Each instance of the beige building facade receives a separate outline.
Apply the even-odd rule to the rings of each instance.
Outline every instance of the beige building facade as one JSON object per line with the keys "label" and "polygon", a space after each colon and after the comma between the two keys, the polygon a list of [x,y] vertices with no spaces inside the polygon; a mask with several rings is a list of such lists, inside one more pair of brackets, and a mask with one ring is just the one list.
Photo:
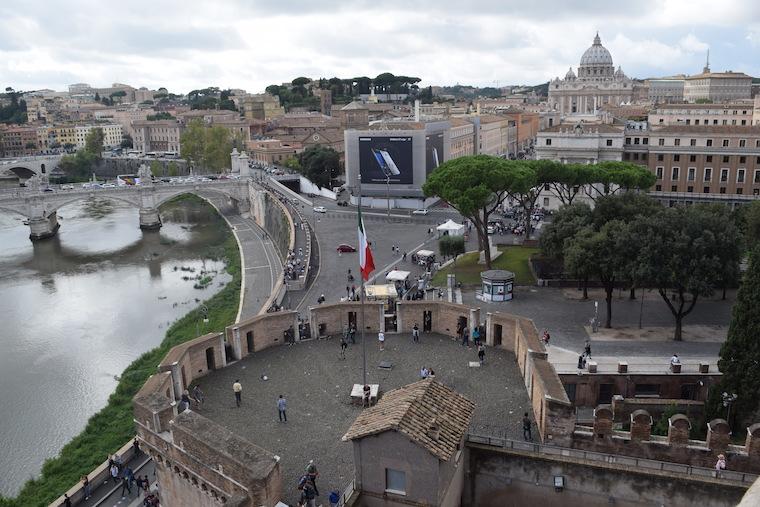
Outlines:
{"label": "beige building facade", "polygon": [[133,123],[134,133],[133,143],[134,149],[145,153],[159,151],[180,152],[180,137],[182,130],[182,124],[176,120],[159,120],[157,121],[138,121]]}
{"label": "beige building facade", "polygon": [[451,118],[449,121],[451,125],[450,136],[451,147],[450,148],[451,159],[475,154],[475,127],[473,123],[464,119],[458,118]]}
{"label": "beige building facade", "polygon": [[[655,106],[648,115],[648,121],[653,126],[685,125],[704,126],[747,126],[755,124],[753,117],[753,103],[749,101],[738,101],[724,104],[663,104]],[[760,122],[760,116],[756,121]]]}
{"label": "beige building facade", "polygon": [[725,72],[711,72],[707,65],[701,74],[687,77],[684,83],[684,101],[692,103],[699,101],[710,101],[716,103],[751,98],[751,90],[752,78],[747,74],[729,71]]}

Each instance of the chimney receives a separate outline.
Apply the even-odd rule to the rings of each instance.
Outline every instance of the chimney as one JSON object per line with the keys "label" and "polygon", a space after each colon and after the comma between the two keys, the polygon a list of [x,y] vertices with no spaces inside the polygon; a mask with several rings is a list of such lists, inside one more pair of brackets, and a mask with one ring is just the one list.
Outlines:
{"label": "chimney", "polygon": [[421,100],[417,99],[414,104],[414,116],[415,122],[419,122],[420,120],[420,101]]}
{"label": "chimney", "polygon": [[440,436],[440,427],[437,422],[436,419],[433,419],[428,429],[427,433],[429,437],[435,441],[438,441]]}

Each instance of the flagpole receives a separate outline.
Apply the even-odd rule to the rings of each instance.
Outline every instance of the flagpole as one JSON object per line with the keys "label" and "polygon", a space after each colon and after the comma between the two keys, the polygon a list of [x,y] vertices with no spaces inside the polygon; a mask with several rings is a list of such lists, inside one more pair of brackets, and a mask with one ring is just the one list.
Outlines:
{"label": "flagpole", "polygon": [[[362,360],[363,386],[367,384],[366,351],[366,343],[364,334],[365,328],[365,302],[364,277],[360,266],[359,272],[360,280],[360,323],[361,329],[360,334],[360,338],[362,345]],[[363,220],[361,216],[362,201],[361,184],[361,176],[359,173],[358,180],[358,213],[360,222],[363,229]],[[364,231],[365,237],[366,235],[366,231]]]}

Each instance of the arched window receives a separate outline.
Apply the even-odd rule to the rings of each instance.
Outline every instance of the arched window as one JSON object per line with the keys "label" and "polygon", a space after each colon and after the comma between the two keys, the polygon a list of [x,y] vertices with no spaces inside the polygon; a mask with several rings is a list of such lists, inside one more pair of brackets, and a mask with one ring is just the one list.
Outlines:
{"label": "arched window", "polygon": [[41,171],[44,175],[46,172],[45,164],[43,162],[40,167],[41,169]]}

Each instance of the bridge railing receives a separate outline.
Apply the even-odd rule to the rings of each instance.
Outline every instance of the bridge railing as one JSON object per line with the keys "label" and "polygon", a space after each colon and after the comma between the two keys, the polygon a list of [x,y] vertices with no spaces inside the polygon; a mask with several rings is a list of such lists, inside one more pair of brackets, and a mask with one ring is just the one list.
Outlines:
{"label": "bridge railing", "polygon": [[525,441],[514,440],[493,436],[468,433],[467,442],[495,447],[520,452],[526,452],[536,455],[573,458],[588,461],[619,465],[637,468],[648,471],[656,471],[682,474],[688,476],[702,478],[716,478],[745,485],[750,485],[759,477],[754,474],[725,470],[718,472],[713,469],[682,464],[614,454],[610,454],[560,447]]}

